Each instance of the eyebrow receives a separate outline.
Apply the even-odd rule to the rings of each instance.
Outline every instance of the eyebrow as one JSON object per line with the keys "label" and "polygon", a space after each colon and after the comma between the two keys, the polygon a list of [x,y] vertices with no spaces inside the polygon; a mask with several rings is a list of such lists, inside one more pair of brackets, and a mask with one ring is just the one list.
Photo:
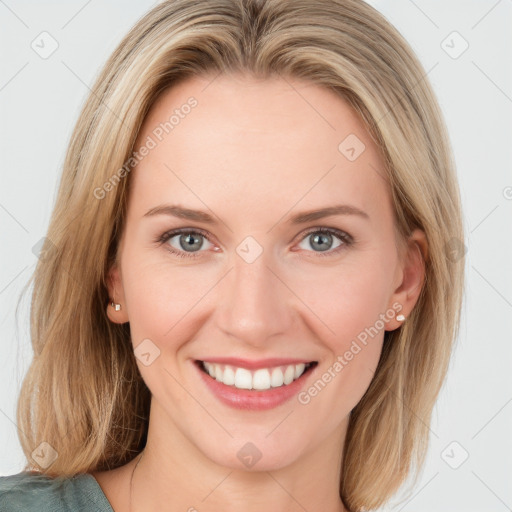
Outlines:
{"label": "eyebrow", "polygon": [[[314,221],[326,217],[336,215],[355,215],[370,221],[370,216],[362,210],[352,205],[342,204],[299,213],[289,218],[288,222],[295,225]],[[167,215],[189,220],[211,224],[216,224],[215,218],[209,214],[203,211],[185,208],[175,205],[163,204],[150,209],[145,213],[144,217],[149,217],[157,215]]]}

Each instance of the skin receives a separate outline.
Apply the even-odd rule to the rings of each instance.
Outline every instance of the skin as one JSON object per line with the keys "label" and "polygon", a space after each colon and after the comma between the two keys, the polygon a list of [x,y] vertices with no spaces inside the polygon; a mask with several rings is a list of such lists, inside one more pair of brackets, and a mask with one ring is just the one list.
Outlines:
{"label": "skin", "polygon": [[[126,222],[119,246],[118,263],[110,269],[110,296],[123,307],[119,312],[108,306],[109,320],[119,323],[130,322],[133,348],[148,338],[161,352],[148,367],[137,360],[138,367],[152,394],[148,442],[133,479],[132,510],[262,511],[345,510],[339,496],[342,450],[350,413],[368,388],[379,360],[385,330],[392,331],[402,324],[393,317],[309,404],[300,404],[296,398],[268,411],[240,411],[222,404],[203,383],[192,361],[225,356],[259,359],[270,357],[297,357],[319,362],[306,387],[320,377],[350,347],[353,340],[397,302],[406,318],[415,305],[424,280],[425,234],[418,229],[411,234],[406,254],[398,254],[390,190],[385,176],[382,156],[354,110],[334,92],[309,82],[281,78],[260,80],[244,75],[205,76],[192,78],[166,91],[153,106],[142,127],[136,146],[140,147],[155,128],[193,95],[199,103],[133,170]],[[93,473],[116,512],[129,512],[130,478],[138,458],[112,471]],[[154,239],[173,228],[201,229],[209,233],[209,240],[195,233],[203,243],[197,258],[181,258],[168,252],[169,244],[187,254],[178,236],[160,246]],[[286,221],[292,214],[344,203],[366,211],[370,219],[349,215],[337,215],[295,226]],[[143,216],[150,208],[167,203],[209,212],[219,224],[213,225],[161,215]],[[342,242],[333,235],[328,255],[316,248],[312,235],[318,227],[336,228],[351,235],[355,242],[335,252]],[[237,246],[251,235],[264,250],[254,262],[248,263],[236,253]],[[367,148],[352,162],[337,147],[349,134],[355,134]],[[245,467],[236,454],[247,441],[253,443],[263,456],[252,468]]]}

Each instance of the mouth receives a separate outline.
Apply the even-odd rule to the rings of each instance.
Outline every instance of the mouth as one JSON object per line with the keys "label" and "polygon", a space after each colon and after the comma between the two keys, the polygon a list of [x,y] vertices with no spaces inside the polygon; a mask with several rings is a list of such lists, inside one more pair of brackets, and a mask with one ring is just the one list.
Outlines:
{"label": "mouth", "polygon": [[317,361],[304,362],[276,365],[254,369],[250,369],[232,364],[223,364],[211,361],[196,360],[195,363],[201,371],[207,375],[212,379],[233,389],[258,391],[263,392],[278,388],[285,388],[295,382],[309,374],[318,363]]}

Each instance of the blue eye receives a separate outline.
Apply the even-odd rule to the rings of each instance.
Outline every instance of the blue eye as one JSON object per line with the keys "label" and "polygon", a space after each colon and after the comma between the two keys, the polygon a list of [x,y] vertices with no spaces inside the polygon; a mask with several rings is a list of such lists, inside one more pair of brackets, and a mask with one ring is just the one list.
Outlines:
{"label": "blue eye", "polygon": [[[181,228],[163,233],[156,241],[160,244],[166,244],[166,249],[173,254],[179,257],[188,258],[198,258],[201,254],[201,249],[204,248],[204,239],[211,245],[212,245],[206,232],[198,229]],[[301,243],[309,239],[309,246],[319,250],[308,251],[324,257],[336,254],[353,244],[353,238],[348,234],[338,229],[321,227],[311,229],[301,238]],[[332,248],[333,237],[338,239],[340,243]],[[179,235],[174,244],[169,243]]]}
{"label": "blue eye", "polygon": [[[199,252],[203,247],[205,239],[208,240],[206,234],[201,231],[186,229],[180,229],[164,233],[158,240],[160,243],[167,243],[167,249],[172,253],[180,257],[197,257],[198,255],[193,253]],[[172,239],[178,237],[177,240],[178,247],[169,243]],[[192,252],[185,251],[182,249],[191,249]]]}
{"label": "blue eye", "polygon": [[[351,245],[353,241],[350,235],[340,230],[332,228],[322,228],[314,228],[308,232],[301,242],[308,240],[311,247],[316,247],[320,251],[312,251],[321,256],[327,256],[335,254],[347,247]],[[333,237],[338,239],[340,242],[334,248],[332,247],[333,241]]]}

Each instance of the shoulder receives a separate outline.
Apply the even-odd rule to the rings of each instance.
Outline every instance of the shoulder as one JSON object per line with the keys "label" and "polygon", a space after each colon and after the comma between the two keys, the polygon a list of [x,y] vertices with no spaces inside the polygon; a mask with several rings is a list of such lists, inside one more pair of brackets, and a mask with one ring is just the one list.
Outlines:
{"label": "shoulder", "polygon": [[13,475],[0,477],[0,512],[70,512],[86,510],[93,510],[97,512],[113,512],[108,501],[94,477],[89,474],[79,474],[72,477],[57,477],[53,478],[36,472],[23,472]]}

